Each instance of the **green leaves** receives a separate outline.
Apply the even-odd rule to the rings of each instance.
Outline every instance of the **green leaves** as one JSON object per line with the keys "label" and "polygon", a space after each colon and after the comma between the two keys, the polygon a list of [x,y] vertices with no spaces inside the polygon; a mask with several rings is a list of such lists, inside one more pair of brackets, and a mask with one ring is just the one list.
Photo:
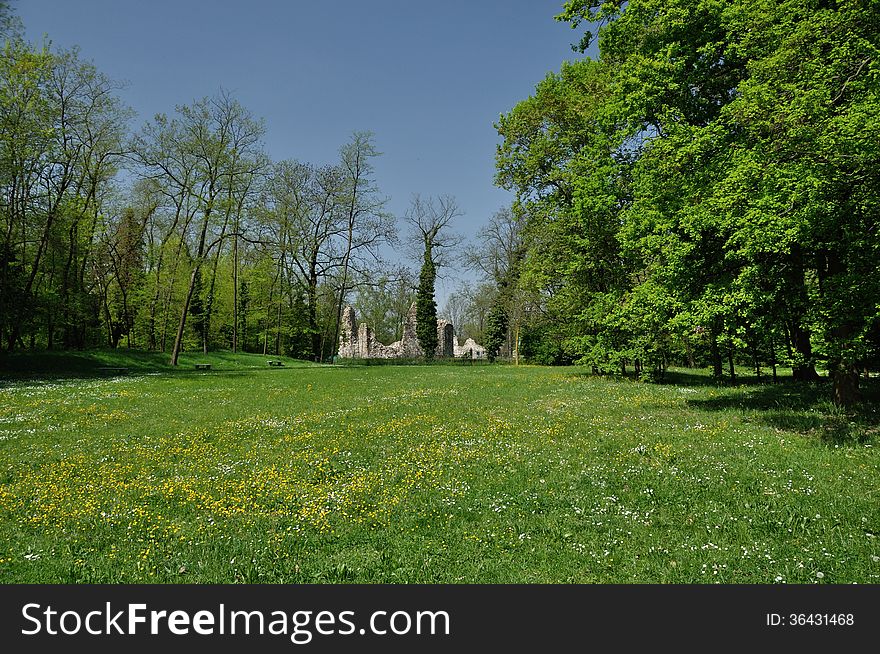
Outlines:
{"label": "green leaves", "polygon": [[426,240],[423,265],[420,272],[416,298],[416,335],[427,362],[433,360],[438,341],[437,326],[437,310],[435,296],[436,267],[432,255],[432,243]]}
{"label": "green leaves", "polygon": [[546,310],[575,330],[568,340],[584,362],[601,369],[626,351],[648,360],[672,337],[685,340],[695,329],[708,336],[704,346],[718,371],[722,348],[734,352],[780,339],[807,368],[818,354],[833,371],[867,356],[864,335],[877,333],[878,261],[880,246],[877,218],[880,160],[880,74],[877,39],[880,9],[872,2],[815,3],[804,0],[746,2],[633,0],[628,3],[572,0],[558,18],[578,27],[587,22],[598,27],[600,59],[570,63],[538,85],[536,93],[499,122],[498,180],[515,191],[531,217],[526,273],[545,284]]}

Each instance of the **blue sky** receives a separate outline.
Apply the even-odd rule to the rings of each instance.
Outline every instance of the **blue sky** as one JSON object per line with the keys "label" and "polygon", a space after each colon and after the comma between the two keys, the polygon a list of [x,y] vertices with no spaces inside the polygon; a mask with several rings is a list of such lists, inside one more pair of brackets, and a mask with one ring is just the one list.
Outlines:
{"label": "blue sky", "polygon": [[13,6],[24,22],[28,39],[39,40],[46,34],[56,47],[80,46],[82,55],[110,77],[128,83],[121,96],[137,113],[135,127],[157,114],[226,88],[267,125],[266,148],[274,160],[290,158],[320,164],[334,161],[339,148],[355,130],[372,130],[381,156],[376,162],[376,178],[393,214],[403,215],[413,193],[454,195],[465,214],[458,222],[458,231],[471,237],[494,211],[511,200],[510,194],[493,186],[495,147],[499,139],[492,123],[530,93],[547,72],[558,70],[562,61],[580,57],[569,48],[581,35],[552,18],[561,11],[563,0],[335,0],[212,0],[13,0]]}

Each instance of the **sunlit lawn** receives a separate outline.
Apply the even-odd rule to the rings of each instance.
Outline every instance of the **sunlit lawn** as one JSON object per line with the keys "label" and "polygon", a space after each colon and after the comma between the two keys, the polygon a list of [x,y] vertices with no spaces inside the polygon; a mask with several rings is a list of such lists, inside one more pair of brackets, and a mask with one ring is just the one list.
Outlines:
{"label": "sunlit lawn", "polygon": [[[287,360],[285,368],[264,368],[266,357],[212,357],[185,358],[186,372],[147,374],[147,363],[128,376],[43,379],[0,376],[0,583],[179,582],[474,582],[879,583],[880,568],[880,462],[876,450],[876,403],[854,417],[837,413],[825,399],[826,389],[789,384],[723,387],[684,372],[663,385],[589,377],[579,369],[497,366],[318,366]],[[215,362],[211,373],[195,373],[190,364],[203,358]]]}

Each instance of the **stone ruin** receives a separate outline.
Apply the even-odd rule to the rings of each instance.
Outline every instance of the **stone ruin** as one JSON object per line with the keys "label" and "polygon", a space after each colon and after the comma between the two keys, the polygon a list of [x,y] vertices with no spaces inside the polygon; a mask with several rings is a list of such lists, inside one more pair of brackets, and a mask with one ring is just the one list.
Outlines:
{"label": "stone ruin", "polygon": [[[404,321],[402,339],[389,345],[384,345],[376,339],[372,328],[364,322],[358,325],[353,307],[348,306],[343,310],[338,354],[340,358],[407,359],[423,358],[424,353],[416,334],[416,306],[413,302]],[[459,345],[454,334],[452,323],[446,320],[437,319],[438,343],[435,353],[435,358],[469,358],[478,359],[485,358],[485,349],[472,339],[467,339],[463,345]]]}

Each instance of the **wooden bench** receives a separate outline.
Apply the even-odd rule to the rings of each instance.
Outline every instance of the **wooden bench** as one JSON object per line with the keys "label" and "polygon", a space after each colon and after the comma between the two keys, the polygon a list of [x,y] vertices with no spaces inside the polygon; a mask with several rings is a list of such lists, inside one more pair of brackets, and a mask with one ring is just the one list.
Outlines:
{"label": "wooden bench", "polygon": [[125,367],[99,367],[98,370],[102,372],[112,373],[117,374],[123,375],[129,373],[129,368]]}
{"label": "wooden bench", "polygon": [[284,365],[282,361],[274,360],[269,360],[268,363],[269,366],[279,366],[279,367]]}
{"label": "wooden bench", "polygon": [[205,363],[196,363],[195,365],[195,369],[198,370],[210,370],[211,368],[211,364]]}

